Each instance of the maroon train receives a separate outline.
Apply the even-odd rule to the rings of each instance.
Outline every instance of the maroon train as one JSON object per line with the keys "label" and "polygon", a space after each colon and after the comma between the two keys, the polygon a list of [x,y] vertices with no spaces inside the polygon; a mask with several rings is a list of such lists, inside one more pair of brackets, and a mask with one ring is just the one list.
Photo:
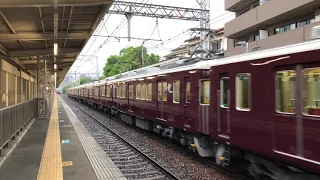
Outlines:
{"label": "maroon train", "polygon": [[318,179],[320,170],[320,41],[316,40],[304,43],[215,60],[203,61],[190,65],[137,75],[131,74],[109,78],[103,83],[95,83],[73,88],[68,90],[68,96],[93,106],[118,115],[123,121],[176,140],[182,144],[194,149],[202,157],[214,157],[218,165],[228,165],[241,163],[246,170],[257,179],[267,177],[271,179]]}

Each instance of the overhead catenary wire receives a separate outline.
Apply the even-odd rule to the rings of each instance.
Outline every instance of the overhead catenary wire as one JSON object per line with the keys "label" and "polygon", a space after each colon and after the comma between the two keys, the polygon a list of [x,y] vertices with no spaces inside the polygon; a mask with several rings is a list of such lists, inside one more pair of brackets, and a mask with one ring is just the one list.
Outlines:
{"label": "overhead catenary wire", "polygon": [[[109,13],[105,21],[103,19],[102,21],[99,25],[96,31],[98,30],[99,26],[101,26],[103,24],[103,27],[102,27],[101,28],[98,33],[98,35],[100,35],[100,33],[104,26],[105,29],[108,34],[107,27],[106,29],[105,24],[110,17],[111,13],[110,15]],[[98,37],[98,36],[96,36],[91,44],[87,50],[85,54],[82,59],[85,57],[86,57],[86,56],[88,52],[91,48],[94,43]],[[80,64],[78,65],[76,70],[73,72],[77,72],[79,68],[83,66],[87,61],[91,61],[91,57],[89,60],[85,61],[84,60],[80,66]],[[124,22],[120,22],[118,26],[116,27],[118,28],[120,26],[122,25],[120,24]],[[106,43],[106,41],[105,41],[103,45],[105,45]],[[139,0],[136,0],[135,3],[138,1]],[[102,45],[98,46],[101,47]],[[114,33],[110,34],[113,35],[113,34]],[[94,55],[96,53],[95,51]],[[121,29],[123,26],[120,28]],[[109,37],[108,39],[110,39]],[[71,68],[72,70],[72,67]]]}
{"label": "overhead catenary wire", "polygon": [[[174,36],[173,36],[170,38],[154,46],[154,48],[159,48],[157,47],[162,46],[164,45],[172,42],[176,40],[181,38],[182,37],[178,38],[178,37],[184,35],[189,32],[190,32],[190,29],[188,29],[184,31]],[[210,25],[211,25],[218,22],[228,18],[232,16],[233,16],[233,14],[223,18],[224,19],[220,19],[212,22],[211,21],[221,17],[223,17],[225,15],[229,14],[230,12],[226,13],[225,13],[214,18],[209,21],[210,22],[211,22]],[[193,28],[196,28],[200,26],[200,25],[197,26]],[[150,50],[152,50],[151,48]]]}
{"label": "overhead catenary wire", "polygon": [[[186,35],[187,32],[189,32],[189,30],[185,30],[185,31],[166,40],[159,44],[158,44],[152,48],[150,49],[152,50],[161,48],[160,47],[177,40],[183,37],[182,35]],[[107,38],[103,43],[98,46],[94,52],[95,55],[102,47],[103,46],[107,43],[108,43],[111,38]],[[233,14],[232,12],[228,12],[211,19],[209,22],[216,19],[220,17],[223,17],[224,15],[232,13],[233,16]],[[227,18],[231,17],[231,15],[229,16],[214,22],[210,23],[210,25],[214,23],[218,22]],[[119,32],[125,24],[127,24],[127,20],[126,23],[122,25],[122,27],[120,23],[120,29],[114,33],[116,33]],[[246,5],[251,3],[255,1],[251,1],[251,2],[246,3],[241,6],[241,7],[246,6]],[[146,33],[147,35],[152,29],[154,34],[155,27],[155,25],[151,30]],[[159,31],[159,29],[156,30],[158,30],[158,34],[160,34]],[[109,19],[110,15],[110,13],[108,16]],[[201,26],[199,25],[194,28]],[[142,3],[145,1],[146,0],[143,0]],[[146,1],[149,2],[149,1],[150,0]],[[263,0],[265,1],[267,0]],[[163,47],[162,49],[164,49]],[[136,1],[137,3],[137,0]]]}

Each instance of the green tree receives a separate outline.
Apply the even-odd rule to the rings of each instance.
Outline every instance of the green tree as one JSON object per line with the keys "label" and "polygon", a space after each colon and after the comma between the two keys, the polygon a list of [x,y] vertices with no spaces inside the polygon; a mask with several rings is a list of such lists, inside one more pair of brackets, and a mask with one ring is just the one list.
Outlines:
{"label": "green tree", "polygon": [[100,80],[107,78],[103,75],[104,76],[100,76],[99,79]]}
{"label": "green tree", "polygon": [[66,93],[68,88],[70,88],[68,86],[64,86],[62,89],[62,93]]}
{"label": "green tree", "polygon": [[[137,69],[142,67],[142,46],[134,47],[130,46],[132,47],[125,48],[120,51],[119,55],[112,55],[108,58],[104,68],[104,76],[107,77],[113,76],[117,74],[131,70]],[[144,62],[144,66],[148,66],[159,62],[160,58],[161,57],[152,53],[150,55],[145,47],[143,55]]]}
{"label": "green tree", "polygon": [[93,80],[89,77],[82,77],[84,78],[80,78],[80,85],[83,84],[85,84],[90,82]]}

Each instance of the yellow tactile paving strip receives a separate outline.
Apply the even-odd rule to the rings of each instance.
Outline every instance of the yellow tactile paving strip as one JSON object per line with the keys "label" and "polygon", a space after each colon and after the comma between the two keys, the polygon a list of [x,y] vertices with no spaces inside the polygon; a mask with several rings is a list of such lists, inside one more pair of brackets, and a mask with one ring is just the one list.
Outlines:
{"label": "yellow tactile paving strip", "polygon": [[39,170],[37,180],[63,180],[62,160],[61,151],[60,137],[59,126],[58,110],[57,103],[57,98],[55,95],[54,99],[52,113],[51,115],[47,133],[46,139],[42,156]]}

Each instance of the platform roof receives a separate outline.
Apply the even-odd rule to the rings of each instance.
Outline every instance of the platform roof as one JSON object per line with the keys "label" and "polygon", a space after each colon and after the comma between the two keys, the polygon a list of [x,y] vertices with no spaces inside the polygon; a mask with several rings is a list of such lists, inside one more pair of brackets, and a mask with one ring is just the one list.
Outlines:
{"label": "platform roof", "polygon": [[[37,56],[43,56],[47,57],[47,65],[48,73],[54,74],[55,70],[57,73],[57,87],[63,81],[64,77],[98,25],[112,4],[114,0],[8,0],[4,1],[0,1],[0,56],[9,62],[35,75],[37,67]],[[56,57],[57,70],[54,69],[54,52],[53,50],[54,42],[58,43],[58,54]]]}

